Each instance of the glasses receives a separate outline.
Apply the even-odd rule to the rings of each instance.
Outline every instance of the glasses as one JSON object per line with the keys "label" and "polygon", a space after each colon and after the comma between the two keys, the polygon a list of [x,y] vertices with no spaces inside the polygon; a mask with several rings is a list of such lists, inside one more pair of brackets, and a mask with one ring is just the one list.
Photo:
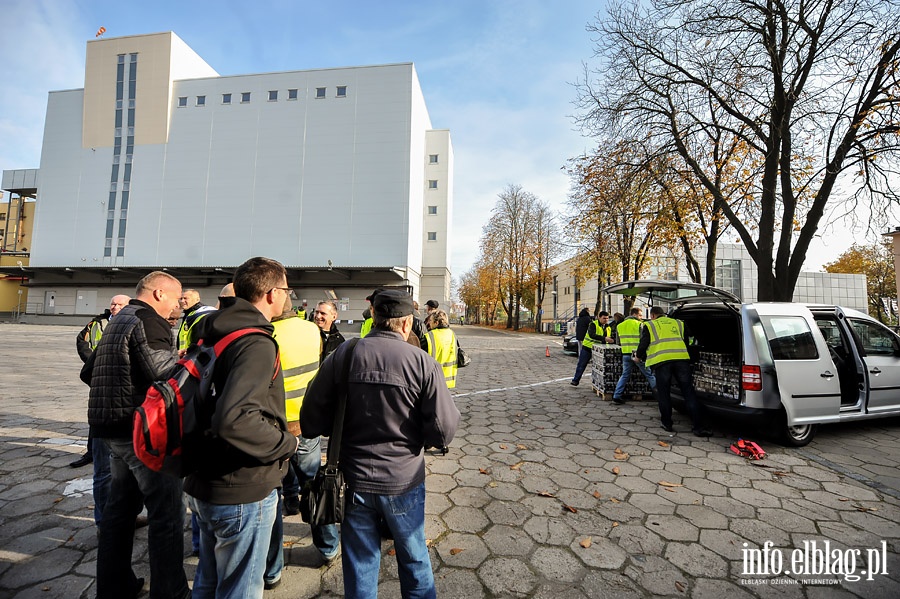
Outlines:
{"label": "glasses", "polygon": [[277,289],[284,291],[291,299],[297,299],[297,297],[292,288],[286,287],[275,287],[270,291],[273,291]]}

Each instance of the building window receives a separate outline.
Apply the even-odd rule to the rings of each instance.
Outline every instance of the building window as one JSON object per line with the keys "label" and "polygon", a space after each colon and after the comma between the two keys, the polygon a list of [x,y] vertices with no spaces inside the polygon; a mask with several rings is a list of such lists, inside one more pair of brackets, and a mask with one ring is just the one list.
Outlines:
{"label": "building window", "polygon": [[288,89],[288,100],[297,100],[298,98],[298,89]]}
{"label": "building window", "polygon": [[271,103],[273,101],[277,101],[278,97],[278,91],[276,90],[270,90],[268,93],[268,99]]}
{"label": "building window", "polygon": [[128,108],[130,109],[134,109],[135,107],[135,100],[133,99],[129,99],[128,102]]}
{"label": "building window", "polygon": [[316,96],[314,96],[318,99],[322,99],[326,97],[326,88],[324,87],[318,87],[320,88],[316,88]]}
{"label": "building window", "polygon": [[428,189],[437,189],[438,187],[438,181],[436,180],[429,180],[428,183]]}
{"label": "building window", "polygon": [[741,270],[741,260],[717,259],[715,267],[716,271],[716,286],[733,294],[739,297],[742,297]]}
{"label": "building window", "polygon": [[435,232],[428,232],[427,235],[427,240],[430,241],[436,241],[437,239],[437,233]]}
{"label": "building window", "polygon": [[438,211],[438,207],[435,205],[429,205],[428,208],[428,214],[431,215],[437,215]]}
{"label": "building window", "polygon": [[117,62],[120,64],[124,64],[125,60],[125,56],[124,54],[121,54],[117,55]]}
{"label": "building window", "polygon": [[232,94],[230,93],[223,93],[222,96],[222,103],[225,104],[231,104],[232,98]]}
{"label": "building window", "polygon": [[429,157],[429,164],[438,164],[439,162],[439,155],[437,154],[430,154]]}
{"label": "building window", "polygon": [[188,98],[185,96],[178,98],[178,107],[186,107],[187,105]]}
{"label": "building window", "polygon": [[242,92],[241,97],[241,103],[248,103],[250,102],[251,92]]}
{"label": "building window", "polygon": [[5,221],[7,216],[6,213],[0,213],[0,221]]}
{"label": "building window", "polygon": [[347,96],[347,86],[337,86],[337,88],[336,97],[341,98],[343,98]]}
{"label": "building window", "polygon": [[205,95],[201,96],[197,96],[196,99],[196,106],[205,106],[206,99]]}

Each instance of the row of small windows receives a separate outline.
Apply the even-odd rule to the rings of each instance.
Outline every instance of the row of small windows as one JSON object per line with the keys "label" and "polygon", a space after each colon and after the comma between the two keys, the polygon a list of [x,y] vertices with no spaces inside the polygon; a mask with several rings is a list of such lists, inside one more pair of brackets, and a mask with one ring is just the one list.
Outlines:
{"label": "row of small windows", "polygon": [[[295,101],[299,99],[299,89],[287,89],[287,100],[291,101]],[[347,97],[347,86],[336,86],[335,98],[343,98]],[[317,87],[315,93],[315,99],[323,99],[327,97],[327,87]],[[270,90],[268,93],[268,102],[276,102],[279,98],[279,90]],[[233,97],[233,93],[222,93],[222,104],[232,104]],[[251,92],[242,92],[240,95],[240,103],[249,103],[251,100]],[[195,99],[195,106],[206,106],[206,95],[198,95]],[[188,107],[188,96],[182,96],[178,98],[177,107]]]}

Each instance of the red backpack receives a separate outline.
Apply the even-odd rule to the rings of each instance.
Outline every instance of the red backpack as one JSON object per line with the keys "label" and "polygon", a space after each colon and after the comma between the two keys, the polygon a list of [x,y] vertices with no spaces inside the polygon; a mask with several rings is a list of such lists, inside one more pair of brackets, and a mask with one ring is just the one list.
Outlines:
{"label": "red backpack", "polygon": [[[151,470],[182,478],[196,469],[189,456],[185,454],[185,438],[202,434],[199,425],[201,412],[210,412],[208,398],[214,401],[215,391],[211,389],[215,362],[218,357],[232,342],[246,335],[255,334],[263,335],[275,342],[274,338],[265,331],[254,328],[244,328],[232,332],[210,346],[202,340],[190,346],[183,358],[179,360],[170,378],[152,383],[146,394],[143,404],[136,409],[133,422],[133,445],[136,456]],[[273,379],[277,374],[281,364],[276,342],[276,356]]]}

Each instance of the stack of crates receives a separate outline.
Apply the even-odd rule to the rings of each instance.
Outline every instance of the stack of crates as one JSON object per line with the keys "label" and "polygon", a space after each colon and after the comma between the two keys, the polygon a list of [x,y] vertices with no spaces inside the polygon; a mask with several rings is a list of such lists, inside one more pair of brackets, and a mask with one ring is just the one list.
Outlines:
{"label": "stack of crates", "polygon": [[698,356],[699,360],[694,366],[693,373],[693,381],[696,392],[712,394],[730,399],[739,399],[741,384],[741,371],[733,355],[713,352],[699,352]]}
{"label": "stack of crates", "polygon": [[[593,344],[591,381],[593,390],[599,395],[612,395],[623,370],[621,346],[614,344]],[[650,394],[650,387],[638,368],[634,368],[629,381],[626,385],[623,396],[631,396]]]}

